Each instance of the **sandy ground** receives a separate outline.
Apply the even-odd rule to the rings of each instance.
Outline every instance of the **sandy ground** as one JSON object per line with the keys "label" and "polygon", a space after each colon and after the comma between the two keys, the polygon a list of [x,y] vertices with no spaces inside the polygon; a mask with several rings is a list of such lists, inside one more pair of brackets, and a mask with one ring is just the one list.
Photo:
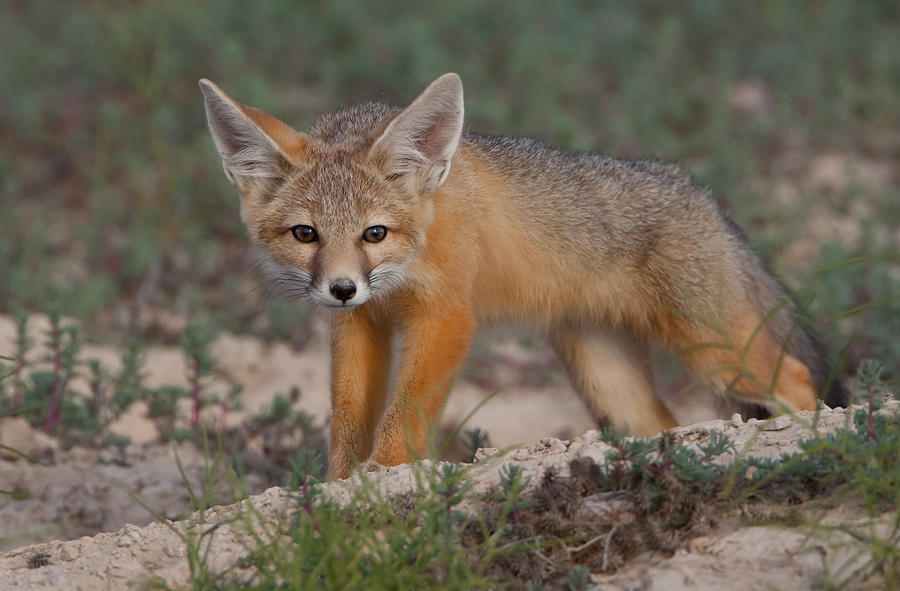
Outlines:
{"label": "sandy ground", "polygon": [[[23,419],[0,419],[0,442],[34,457],[53,460],[50,466],[29,464],[13,454],[0,455],[0,490],[19,492],[19,500],[0,499],[0,550],[55,538],[64,539],[119,529],[125,523],[143,525],[151,522],[154,516],[131,497],[168,517],[184,516],[191,508],[171,447],[155,443],[156,432],[152,423],[144,418],[145,404],[138,402],[110,427],[111,431],[130,436],[132,443],[127,449],[128,467],[98,463],[98,452],[84,449],[60,450],[56,442],[27,427]],[[488,431],[492,446],[503,448],[536,442],[545,436],[569,439],[597,425],[591,414],[571,389],[553,353],[541,340],[508,330],[481,337],[473,349],[472,359],[465,375],[456,384],[443,415],[442,430],[446,434],[460,424],[485,398],[489,399],[465,425]],[[328,347],[324,322],[316,321],[311,337],[299,352],[284,344],[266,344],[254,338],[223,334],[212,343],[210,353],[222,373],[244,385],[241,400],[246,410],[228,413],[228,423],[234,425],[271,402],[275,395],[298,387],[300,394],[296,407],[304,409],[324,425],[330,416]],[[153,387],[169,384],[186,386],[184,361],[179,347],[148,347],[145,352],[146,386]],[[674,412],[685,423],[717,416],[703,396],[675,405]],[[120,366],[120,351],[108,346],[85,345],[82,358],[98,360],[113,372]],[[191,481],[198,482],[203,476],[203,457],[190,446],[180,446],[177,451]],[[0,317],[0,355],[14,351],[15,327],[12,318]],[[34,316],[28,324],[33,342],[42,344],[48,324],[47,317]],[[220,379],[208,388],[225,394],[228,384]],[[260,483],[250,480],[250,492],[261,492]],[[39,359],[44,353],[37,347],[32,358]],[[75,381],[72,388],[86,390],[86,386]]]}
{"label": "sandy ground", "polygon": [[[196,488],[204,475],[204,456],[188,444],[175,447],[154,443],[155,429],[144,417],[139,403],[112,428],[132,438],[127,465],[117,465],[109,453],[83,449],[59,450],[57,442],[28,427],[22,419],[0,419],[0,443],[42,459],[52,459],[52,465],[34,465],[13,454],[0,454],[0,489],[18,494],[0,499],[0,551],[0,588],[45,589],[123,588],[127,582],[158,575],[173,584],[185,584],[188,574],[183,544],[163,519],[190,519],[177,524],[218,521],[241,506],[220,507],[190,518],[190,499],[184,477]],[[492,396],[467,425],[488,430],[494,448],[513,449],[505,456],[538,474],[549,465],[563,466],[575,455],[603,456],[604,446],[596,441],[595,421],[568,385],[558,363],[542,340],[511,331],[498,331],[476,342],[468,369],[455,386],[444,416],[444,429],[451,429],[485,398]],[[644,555],[613,575],[596,573],[592,579],[598,589],[639,588],[646,589],[719,588],[725,575],[734,589],[806,588],[823,580],[823,556],[832,557],[850,542],[811,542],[803,531],[723,525],[699,542],[671,557]],[[327,342],[323,323],[316,322],[310,339],[299,352],[283,344],[267,345],[251,338],[223,334],[214,341],[210,352],[222,371],[244,385],[244,413],[229,413],[230,424],[268,404],[276,394],[298,387],[302,395],[296,404],[325,423],[329,415]],[[759,424],[724,421],[707,422],[717,414],[703,395],[690,399],[674,397],[668,401],[682,424],[707,420],[683,431],[701,442],[712,428],[727,431],[741,448],[758,430]],[[185,384],[185,370],[180,351],[174,347],[151,347],[145,352],[146,385]],[[791,450],[806,427],[780,420],[753,440],[750,453],[775,456]],[[237,525],[220,528],[211,557],[214,568],[224,568],[242,554],[246,537]],[[266,516],[273,517],[285,508],[285,493],[274,487],[250,499]],[[386,489],[396,492],[412,485],[410,467],[397,467],[378,476]],[[119,351],[107,346],[87,345],[83,357],[97,359],[114,371],[119,363]],[[11,319],[0,317],[0,355],[13,351],[14,326]],[[484,462],[478,486],[486,488],[496,481],[496,462]],[[832,428],[845,422],[843,410],[824,412],[822,424]],[[353,480],[330,485],[331,494],[347,499]],[[49,566],[29,570],[27,561],[42,551],[48,555]],[[47,318],[35,317],[30,327],[39,343]],[[840,514],[841,522],[863,520],[863,514]],[[216,492],[223,500],[230,497],[226,482]],[[250,492],[261,492],[261,483],[250,479]],[[183,477],[175,461],[176,452],[184,469]],[[483,450],[482,459],[494,451]],[[225,388],[225,381],[211,386]]]}
{"label": "sandy ground", "polygon": [[[630,588],[672,591],[677,589],[720,590],[725,580],[732,591],[771,589],[820,589],[825,580],[839,583],[866,560],[865,551],[846,532],[856,524],[870,533],[880,526],[869,521],[861,510],[846,504],[829,510],[820,516],[819,525],[844,524],[829,535],[803,527],[760,526],[748,527],[726,521],[701,538],[696,538],[672,556],[643,554],[613,574],[592,573],[593,589],[608,590]],[[233,506],[214,508],[178,523],[154,523],[145,527],[129,525],[118,531],[69,541],[56,541],[15,549],[0,557],[0,579],[8,589],[114,589],[159,576],[172,585],[186,585],[189,575],[184,546],[175,532],[222,522],[246,506],[246,501]],[[708,441],[712,431],[723,431],[734,441],[737,452],[772,458],[797,449],[797,441],[808,435],[813,413],[803,412],[795,420],[784,417],[771,422],[711,421],[679,429],[687,443],[699,445]],[[610,447],[597,440],[597,431],[589,431],[569,442],[548,438],[541,443],[507,452],[499,461],[494,461],[496,450],[485,450],[479,455],[484,468],[473,472],[477,488],[486,488],[497,481],[498,468],[507,462],[522,465],[535,483],[549,466],[565,471],[569,461],[577,456],[602,457]],[[246,552],[248,541],[245,522],[236,520],[218,528],[209,555],[213,570],[224,569]],[[266,518],[279,519],[287,509],[286,492],[274,487],[248,500]],[[400,494],[412,485],[414,465],[391,468],[375,476],[375,482],[390,494]],[[817,428],[826,433],[846,424],[847,411],[822,411]],[[326,485],[327,493],[344,502],[358,483],[358,476],[348,480]],[[28,561],[43,552],[48,564],[39,568],[28,568]],[[857,588],[883,588],[876,576]],[[826,565],[832,565],[832,571],[826,574]]]}
{"label": "sandy ground", "polygon": [[[523,345],[517,335],[502,332],[495,338],[482,338],[477,345],[477,363],[490,368],[476,367],[472,378],[462,377],[455,386],[444,413],[444,426],[456,425],[485,398],[493,396],[466,426],[488,429],[494,445],[505,446],[533,441],[540,436],[570,437],[595,425],[588,411],[569,386],[551,351],[542,343]],[[220,371],[244,386],[241,400],[247,411],[229,414],[229,423],[236,424],[248,413],[253,413],[272,401],[275,395],[297,387],[301,394],[298,406],[324,422],[330,416],[328,343],[324,322],[318,318],[313,324],[311,336],[300,352],[283,343],[267,344],[251,337],[222,334],[211,344],[210,353]],[[179,347],[148,347],[145,351],[146,386],[156,387],[166,384],[186,386],[184,361]],[[134,411],[112,426],[113,431],[128,435],[138,445],[151,441],[156,436],[152,424],[142,419],[143,409],[136,405]],[[96,359],[112,371],[119,367],[120,351],[107,346],[85,345],[83,359]],[[0,355],[13,351],[15,334],[13,319],[0,316]],[[46,317],[34,315],[29,326],[34,341],[40,343],[48,325]],[[209,389],[225,391],[224,383],[213,383]]]}

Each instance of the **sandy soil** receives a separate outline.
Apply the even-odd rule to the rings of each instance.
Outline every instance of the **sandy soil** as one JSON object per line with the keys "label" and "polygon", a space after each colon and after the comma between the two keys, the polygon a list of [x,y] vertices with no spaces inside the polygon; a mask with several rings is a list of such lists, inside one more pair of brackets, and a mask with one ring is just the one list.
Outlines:
{"label": "sandy soil", "polygon": [[[860,510],[847,503],[821,515],[820,525],[845,524],[829,536],[803,527],[788,528],[772,526],[746,527],[727,520],[701,538],[696,538],[671,557],[646,553],[613,574],[595,573],[590,576],[597,590],[632,588],[660,590],[689,589],[721,589],[724,580],[733,591],[779,588],[784,589],[820,588],[826,576],[826,565],[844,565],[840,571],[828,573],[832,582],[838,582],[866,560],[865,550],[845,533],[855,524],[868,529],[874,527]],[[128,525],[118,531],[69,541],[56,541],[15,549],[0,557],[0,581],[16,589],[78,589],[118,588],[156,576],[173,585],[186,584],[189,575],[184,546],[175,532],[221,522],[247,506],[245,501],[234,506],[214,508],[181,522],[154,523],[145,527]],[[808,434],[813,413],[803,412],[795,420],[784,417],[771,422],[711,421],[680,429],[677,433],[692,445],[708,442],[711,431],[722,431],[733,439],[737,452],[772,458],[797,449],[796,442]],[[532,476],[531,482],[538,482],[543,471],[552,465],[565,472],[568,461],[578,456],[601,457],[610,448],[597,440],[597,431],[589,431],[569,442],[548,437],[539,444],[510,451],[496,462],[497,450],[485,450],[479,454],[483,468],[472,472],[482,490],[496,482],[499,465],[512,462],[521,465]],[[213,570],[224,569],[246,552],[248,541],[245,522],[239,521],[222,525],[213,541],[209,555]],[[274,487],[248,500],[265,518],[278,519],[288,507],[285,491]],[[375,475],[376,482],[391,494],[400,494],[412,485],[413,466],[399,466]],[[822,411],[817,427],[822,433],[846,425],[847,411],[840,409]],[[345,502],[358,481],[356,477],[326,486],[328,493]],[[43,552],[48,564],[39,568],[29,568],[28,561]],[[883,582],[874,577],[863,588],[878,589]]]}
{"label": "sandy soil", "polygon": [[[595,425],[590,413],[573,392],[549,348],[541,342],[523,344],[517,333],[501,332],[494,338],[483,336],[477,344],[477,367],[470,363],[470,377],[465,376],[456,383],[443,417],[444,425],[457,425],[484,398],[493,396],[466,426],[488,429],[494,444],[505,446],[533,441],[540,436],[570,437]],[[313,324],[311,336],[300,352],[281,342],[269,345],[251,337],[222,334],[211,344],[210,353],[220,372],[245,386],[241,398],[246,412],[229,413],[228,422],[236,425],[249,413],[253,413],[272,401],[275,395],[297,387],[302,392],[297,406],[324,421],[330,416],[328,344],[324,322],[318,318]],[[151,388],[167,384],[186,386],[185,365],[179,348],[152,346],[145,350],[146,385]],[[127,435],[138,445],[151,441],[156,436],[152,424],[142,419],[143,408],[138,407],[111,428],[115,431]],[[120,351],[108,346],[85,345],[83,359],[96,359],[112,371],[119,367]],[[0,316],[0,354],[13,351],[15,334],[13,319]],[[34,342],[42,343],[48,323],[46,317],[34,315],[29,326]],[[210,389],[225,391],[225,382],[211,384]],[[39,358],[42,351],[35,351],[33,357]]]}
{"label": "sandy soil", "polygon": [[[142,525],[152,522],[154,516],[130,497],[134,496],[153,509],[171,517],[184,516],[190,509],[189,499],[175,462],[172,447],[155,443],[156,429],[145,417],[145,404],[136,402],[109,430],[131,437],[132,445],[125,450],[129,466],[98,464],[98,456],[110,462],[112,454],[80,449],[61,451],[55,441],[28,427],[22,419],[0,419],[0,443],[49,462],[49,466],[33,465],[12,454],[0,454],[0,489],[19,493],[20,500],[0,499],[0,550],[55,538],[65,539],[117,529],[127,523]],[[503,448],[536,442],[543,437],[571,438],[597,424],[570,386],[551,350],[540,339],[526,338],[519,332],[501,330],[478,338],[467,373],[457,382],[443,415],[442,431],[449,434],[485,397],[489,399],[465,425],[488,431],[491,445]],[[210,352],[222,374],[244,385],[241,400],[246,410],[228,413],[227,422],[233,426],[271,402],[275,395],[298,387],[300,394],[296,407],[304,409],[324,425],[330,416],[328,349],[324,322],[317,320],[303,349],[298,351],[285,344],[266,344],[250,337],[223,334],[212,343]],[[186,386],[185,367],[180,348],[152,346],[145,350],[146,386],[155,387],[167,384]],[[702,394],[694,399],[674,401],[674,412],[684,423],[716,417],[716,412]],[[118,370],[121,351],[109,346],[85,345],[82,358],[99,360],[110,371]],[[188,445],[177,448],[190,479],[198,481],[203,474],[203,457]],[[11,318],[0,316],[0,355],[14,351],[15,325]],[[42,343],[49,323],[46,317],[34,316],[28,324],[33,343]],[[227,392],[227,382],[223,378],[209,385],[211,391]],[[261,492],[259,481],[250,480],[250,492]],[[444,459],[452,459],[459,449],[449,448]],[[37,346],[32,359],[40,359],[44,352]],[[86,385],[75,380],[72,388],[86,390]],[[207,418],[217,425],[218,414]]]}

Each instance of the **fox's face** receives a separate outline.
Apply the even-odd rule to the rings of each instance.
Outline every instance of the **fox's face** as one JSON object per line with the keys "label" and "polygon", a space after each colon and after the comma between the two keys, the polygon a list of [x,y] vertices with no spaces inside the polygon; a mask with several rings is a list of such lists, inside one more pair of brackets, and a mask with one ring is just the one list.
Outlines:
{"label": "fox's face", "polygon": [[237,185],[241,198],[241,213],[254,242],[270,254],[272,271],[287,295],[306,299],[333,311],[348,311],[374,298],[383,297],[406,282],[405,272],[420,256],[426,245],[426,232],[432,217],[432,196],[446,177],[460,136],[462,123],[462,87],[456,74],[447,74],[431,84],[416,101],[399,114],[373,107],[336,134],[333,124],[327,133],[306,135],[259,111],[236,103],[208,81],[201,81],[209,124],[228,178]]}
{"label": "fox's face", "polygon": [[378,170],[356,163],[346,157],[329,158],[300,167],[285,179],[268,200],[258,195],[243,197],[245,218],[255,241],[266,249],[278,264],[281,281],[298,295],[307,297],[316,304],[335,310],[349,310],[402,284],[406,268],[414,262],[425,245],[425,230],[428,220],[420,199],[403,193],[382,178]]}

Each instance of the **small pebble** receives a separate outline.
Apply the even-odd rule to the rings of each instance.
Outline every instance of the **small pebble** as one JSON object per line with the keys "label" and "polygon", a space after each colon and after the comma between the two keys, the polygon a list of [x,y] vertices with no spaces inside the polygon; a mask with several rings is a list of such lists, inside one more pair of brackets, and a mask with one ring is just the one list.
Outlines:
{"label": "small pebble", "polygon": [[600,432],[595,429],[591,429],[582,434],[580,438],[584,443],[588,444],[596,442],[600,437]]}
{"label": "small pebble", "polygon": [[767,431],[778,431],[783,430],[789,427],[791,423],[790,417],[786,415],[781,415],[776,417],[764,425],[766,426],[763,428]]}
{"label": "small pebble", "polygon": [[542,447],[551,453],[562,453],[566,451],[567,447],[566,443],[559,439],[552,437],[543,437],[540,441]]}
{"label": "small pebble", "polygon": [[689,552],[695,554],[705,554],[708,547],[712,544],[713,540],[708,536],[700,536],[691,540],[688,545]]}
{"label": "small pebble", "polygon": [[611,448],[609,446],[601,445],[585,445],[578,450],[576,454],[579,457],[586,457],[591,459],[598,464],[603,464],[606,460],[607,454]]}
{"label": "small pebble", "polygon": [[496,448],[480,448],[474,453],[473,463],[477,463],[487,458],[497,455],[500,451]]}
{"label": "small pebble", "polygon": [[826,549],[819,545],[816,545],[801,551],[793,555],[792,560],[793,564],[803,573],[812,573],[817,574],[821,573],[826,553]]}

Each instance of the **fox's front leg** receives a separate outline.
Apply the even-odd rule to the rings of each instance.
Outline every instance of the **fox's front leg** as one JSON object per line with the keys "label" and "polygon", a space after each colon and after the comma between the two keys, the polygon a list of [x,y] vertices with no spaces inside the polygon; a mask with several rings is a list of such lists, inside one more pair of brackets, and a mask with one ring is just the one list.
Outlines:
{"label": "fox's front leg", "polygon": [[389,466],[401,464],[422,456],[425,450],[427,435],[441,409],[455,377],[466,355],[476,328],[476,321],[471,309],[460,306],[444,307],[438,310],[430,310],[428,314],[411,319],[407,325],[403,343],[403,351],[393,394],[375,435],[375,447],[371,459],[382,465]]}
{"label": "fox's front leg", "polygon": [[390,372],[390,332],[372,319],[364,310],[359,308],[351,313],[335,317],[333,322],[331,391],[333,415],[332,420],[328,480],[347,478],[357,463],[366,459],[372,451],[374,429],[384,404]]}

